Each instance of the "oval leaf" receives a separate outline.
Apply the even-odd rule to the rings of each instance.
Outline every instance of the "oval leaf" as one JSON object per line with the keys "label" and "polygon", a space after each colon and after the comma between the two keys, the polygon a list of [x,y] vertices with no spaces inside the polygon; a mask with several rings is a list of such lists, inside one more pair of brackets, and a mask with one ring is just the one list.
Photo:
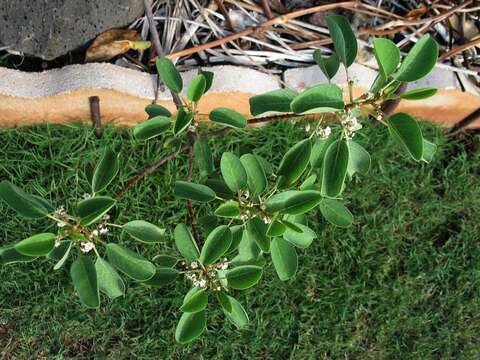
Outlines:
{"label": "oval leaf", "polygon": [[159,116],[166,117],[168,118],[172,116],[171,112],[169,110],[162,106],[157,104],[150,104],[145,107],[145,110],[149,116],[149,119]]}
{"label": "oval leaf", "polygon": [[159,75],[161,79],[170,90],[175,93],[180,93],[183,87],[183,82],[181,77],[175,66],[172,61],[166,58],[161,58],[156,61],[156,67]]}
{"label": "oval leaf", "polygon": [[206,316],[205,311],[201,311],[194,313],[183,313],[176,328],[175,337],[176,341],[182,344],[186,344],[194,340],[200,336],[204,331],[206,327]]}
{"label": "oval leaf", "polygon": [[320,204],[320,208],[321,212],[325,219],[335,226],[343,228],[347,228],[351,226],[353,221],[353,216],[349,210],[338,200],[325,198]]}
{"label": "oval leaf", "polygon": [[346,17],[339,15],[333,15],[325,17],[329,31],[336,53],[343,64],[348,68],[353,63],[356,57],[358,49],[357,48],[357,41],[348,21]]}
{"label": "oval leaf", "polygon": [[380,72],[385,82],[394,72],[397,68],[400,62],[400,51],[398,47],[391,40],[383,38],[374,39],[373,44],[374,48],[374,52],[377,62],[379,66]]}
{"label": "oval leaf", "polygon": [[267,186],[267,181],[264,169],[256,157],[252,154],[245,154],[240,157],[240,160],[246,172],[247,176],[247,185],[249,190],[253,196],[257,196],[263,193]]}
{"label": "oval leaf", "polygon": [[111,264],[117,269],[126,275],[137,281],[147,281],[155,275],[156,269],[154,265],[136,253],[117,244],[109,243],[107,246],[106,254]]}
{"label": "oval leaf", "polygon": [[246,226],[247,236],[257,244],[260,249],[264,252],[268,253],[270,249],[270,240],[267,235],[267,231],[268,227],[260,218],[256,217],[247,222]]}
{"label": "oval leaf", "polygon": [[39,198],[26,193],[21,189],[7,181],[0,181],[0,198],[4,200],[10,207],[23,217],[31,219],[42,218],[54,211],[53,207],[45,200]]}
{"label": "oval leaf", "polygon": [[230,152],[226,152],[222,154],[220,166],[222,176],[225,182],[231,191],[235,193],[242,189],[246,188],[248,183],[247,174],[239,158],[234,154]]}
{"label": "oval leaf", "polygon": [[351,140],[347,140],[347,144],[349,148],[349,160],[348,164],[347,171],[350,176],[357,172],[365,176],[369,171],[371,166],[371,158],[369,153],[359,144]]}
{"label": "oval leaf", "polygon": [[79,202],[77,205],[77,213],[80,218],[80,226],[87,226],[99,220],[115,205],[116,201],[111,198],[103,196],[97,196]]}
{"label": "oval leaf", "polygon": [[207,305],[208,301],[208,297],[205,289],[198,287],[194,287],[187,293],[183,301],[183,303],[180,309],[183,312],[189,313],[193,313],[201,311],[205,309]]}
{"label": "oval leaf", "polygon": [[439,49],[435,40],[429,35],[423,35],[412,48],[402,63],[396,75],[396,79],[401,82],[411,82],[422,78],[428,74],[433,68],[437,62]]}
{"label": "oval leaf", "polygon": [[42,233],[30,237],[26,239],[21,241],[15,245],[15,250],[19,252],[20,254],[34,257],[41,256],[45,256],[49,254],[54,248],[55,241],[56,235],[52,233]]}
{"label": "oval leaf", "polygon": [[181,255],[186,259],[190,261],[198,260],[200,256],[200,252],[196,243],[191,233],[185,224],[181,223],[176,226],[174,233],[174,237],[176,246]]}
{"label": "oval leaf", "polygon": [[301,191],[291,190],[274,195],[265,203],[267,211],[270,213],[282,212],[286,214],[297,215],[302,214],[312,209],[319,204],[322,198],[320,191],[306,190]]}
{"label": "oval leaf", "polygon": [[233,110],[226,108],[217,108],[211,111],[209,115],[209,119],[214,122],[222,125],[234,128],[245,128],[247,123],[246,118],[241,114]]}
{"label": "oval leaf", "polygon": [[260,266],[250,265],[242,265],[230,270],[226,271],[226,278],[228,282],[228,286],[234,289],[243,290],[251,287],[255,285],[260,279],[264,270]]}
{"label": "oval leaf", "polygon": [[166,131],[171,127],[171,120],[169,117],[161,116],[157,116],[135,126],[134,131],[133,129],[133,134],[136,139],[140,141],[144,141],[153,138],[162,134]]}
{"label": "oval leaf", "polygon": [[234,324],[238,329],[241,329],[248,325],[249,319],[247,314],[245,310],[241,304],[237,300],[227,294],[228,299],[231,306],[231,310],[229,312],[224,306],[224,313],[228,320]]}
{"label": "oval leaf", "polygon": [[111,299],[115,299],[116,298],[124,295],[125,291],[125,285],[122,279],[112,266],[108,262],[101,258],[97,258],[95,265],[95,267],[99,289],[102,292],[106,295]]}
{"label": "oval leaf", "polygon": [[67,240],[68,241],[61,241],[59,245],[52,250],[47,256],[47,258],[57,260],[57,263],[55,264],[53,269],[56,270],[60,269],[64,264],[68,258],[72,246],[72,242]]}
{"label": "oval leaf", "polygon": [[406,92],[400,95],[401,99],[412,100],[420,100],[428,98],[433,96],[437,93],[438,89],[434,88],[420,88],[416,89],[413,89]]}
{"label": "oval leaf", "polygon": [[272,112],[278,112],[282,113],[291,111],[290,105],[293,100],[297,94],[295,91],[288,89],[278,89],[262,94],[253,96],[249,98],[250,107],[250,111],[253,116],[257,116],[265,113]]}
{"label": "oval leaf", "polygon": [[215,263],[229,248],[232,242],[232,234],[229,228],[225,225],[221,225],[213,230],[208,236],[202,249],[199,260],[204,264],[209,265]]}
{"label": "oval leaf", "polygon": [[118,156],[110,149],[106,148],[103,156],[99,163],[95,169],[92,179],[92,188],[93,192],[99,192],[103,190],[108,186],[118,173],[119,169],[119,165]]}
{"label": "oval leaf", "polygon": [[215,211],[215,215],[221,217],[236,217],[241,214],[240,213],[239,203],[236,201],[231,200],[224,203],[219,206]]}
{"label": "oval leaf", "polygon": [[95,266],[90,257],[86,256],[79,256],[73,263],[71,267],[70,273],[76,293],[77,292],[82,303],[89,308],[98,308],[100,304],[99,291]]}
{"label": "oval leaf", "polygon": [[177,111],[173,131],[176,136],[186,130],[193,120],[194,114],[193,112],[186,112],[183,107]]}
{"label": "oval leaf", "polygon": [[289,280],[295,276],[298,266],[298,257],[294,246],[282,238],[275,238],[272,240],[271,251],[271,255],[274,266],[278,276],[283,281]]}
{"label": "oval leaf", "polygon": [[8,246],[1,248],[0,249],[0,265],[6,265],[21,262],[30,262],[38,258],[36,257],[35,257],[24,255],[20,253],[16,250],[15,249],[14,245],[8,245]]}
{"label": "oval leaf", "polygon": [[210,148],[208,144],[208,139],[201,137],[195,141],[194,146],[194,158],[197,165],[200,171],[201,176],[207,176],[214,172],[214,165],[212,153]]}
{"label": "oval leaf", "polygon": [[170,267],[157,267],[154,276],[146,281],[142,282],[142,284],[154,287],[161,287],[171,283],[176,280],[179,274],[178,271]]}
{"label": "oval leaf", "polygon": [[423,138],[421,130],[416,120],[406,113],[398,113],[389,117],[387,120],[390,132],[395,139],[400,142],[412,157],[414,160],[421,160],[423,153]]}
{"label": "oval leaf", "polygon": [[315,49],[314,52],[313,57],[315,61],[320,68],[322,72],[329,81],[335,76],[338,71],[340,63],[339,57],[336,53],[332,53],[329,57],[323,57],[320,49]]}
{"label": "oval leaf", "polygon": [[190,100],[194,102],[198,102],[204,93],[206,89],[206,79],[203,74],[200,73],[195,76],[190,83],[187,90],[187,96]]}
{"label": "oval leaf", "polygon": [[277,175],[282,177],[279,183],[279,187],[289,186],[295,183],[301,176],[309,163],[311,152],[311,143],[309,139],[306,139],[296,144],[288,150],[282,159],[277,172]]}
{"label": "oval leaf", "polygon": [[141,220],[135,220],[123,225],[123,230],[137,240],[148,243],[157,243],[165,241],[165,229],[162,229],[151,223]]}
{"label": "oval leaf", "polygon": [[347,143],[343,140],[337,140],[330,144],[326,152],[323,165],[322,184],[322,191],[326,196],[335,197],[341,193],[347,172],[349,157],[349,151]]}
{"label": "oval leaf", "polygon": [[[306,248],[310,246],[313,241],[317,236],[313,230],[306,226],[298,223],[294,223],[297,229],[288,228],[283,235],[284,239],[293,245],[299,248]],[[301,230],[299,231],[296,230]]]}
{"label": "oval leaf", "polygon": [[175,196],[180,198],[202,202],[208,202],[214,200],[216,196],[215,192],[207,186],[190,182],[182,181],[176,181],[174,190]]}
{"label": "oval leaf", "polygon": [[291,104],[291,110],[297,114],[310,113],[339,110],[343,109],[345,105],[344,102],[341,88],[336,85],[330,84],[322,84],[306,90],[294,98]]}

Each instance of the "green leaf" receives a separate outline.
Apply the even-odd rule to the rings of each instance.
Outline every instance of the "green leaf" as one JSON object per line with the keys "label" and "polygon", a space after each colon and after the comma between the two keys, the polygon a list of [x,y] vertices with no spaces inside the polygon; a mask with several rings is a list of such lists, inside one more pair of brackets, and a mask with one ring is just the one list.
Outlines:
{"label": "green leaf", "polygon": [[41,256],[45,256],[53,250],[55,242],[56,235],[52,233],[42,233],[30,237],[15,244],[15,250],[19,252],[20,254],[34,257]]}
{"label": "green leaf", "polygon": [[122,279],[112,266],[108,262],[101,258],[97,258],[95,265],[96,274],[99,288],[99,290],[109,297],[110,299],[114,299],[121,296],[125,295],[125,285]]}
{"label": "green leaf", "polygon": [[264,171],[267,177],[273,174],[273,168],[270,162],[268,161],[264,158],[258,155],[254,155],[264,170]]}
{"label": "green leaf", "polygon": [[247,185],[250,192],[253,196],[257,196],[263,193],[267,186],[267,181],[265,172],[262,166],[256,156],[252,154],[245,154],[240,157],[240,160],[244,168],[247,175]]}
{"label": "green leaf", "polygon": [[232,233],[232,242],[228,250],[227,249],[227,253],[231,253],[237,249],[242,239],[243,235],[243,226],[241,225],[235,225],[230,228],[230,229]]}
{"label": "green leaf", "polygon": [[176,226],[174,233],[174,237],[176,246],[181,255],[186,259],[190,261],[198,260],[200,256],[200,252],[196,243],[191,233],[185,224],[181,223]]}
{"label": "green leaf", "polygon": [[246,188],[248,183],[247,174],[239,158],[234,154],[230,152],[226,152],[222,154],[220,166],[222,176],[225,182],[231,191],[235,193],[242,189]]}
{"label": "green leaf", "polygon": [[182,90],[183,86],[183,82],[181,77],[175,66],[172,61],[166,58],[159,58],[156,62],[156,67],[159,75],[161,79],[169,89],[173,92],[179,94]]}
{"label": "green leaf", "polygon": [[320,210],[325,219],[332,224],[338,227],[347,228],[351,226],[353,221],[353,216],[349,210],[339,201],[334,199],[324,198],[320,204]]}
{"label": "green leaf", "polygon": [[260,218],[256,217],[249,220],[246,225],[247,236],[249,236],[258,246],[262,251],[268,253],[270,249],[270,239],[267,235],[267,226]]}
{"label": "green leaf", "polygon": [[154,287],[161,287],[171,283],[176,280],[180,272],[170,267],[157,267],[154,276],[146,281],[142,282],[142,284]]}
{"label": "green leaf", "polygon": [[99,291],[95,266],[90,257],[86,256],[79,256],[73,263],[71,267],[70,273],[76,293],[77,292],[82,303],[89,308],[98,308],[100,304]]}
{"label": "green leaf", "polygon": [[88,226],[102,218],[115,204],[116,202],[115,200],[109,197],[101,196],[97,196],[79,202],[77,205],[77,213],[80,218],[80,226]]}
{"label": "green leaf", "polygon": [[317,236],[313,230],[306,226],[298,223],[293,224],[301,231],[299,232],[290,228],[286,230],[284,234],[283,233],[283,238],[290,243],[295,246],[303,249],[309,247],[313,241]]}
{"label": "green leaf", "polygon": [[162,134],[166,131],[171,127],[171,120],[169,117],[161,116],[157,116],[135,126],[134,131],[133,129],[133,134],[136,140],[140,141],[144,141],[158,136]]}
{"label": "green leaf", "polygon": [[371,158],[369,153],[359,144],[351,140],[348,140],[347,143],[349,150],[349,159],[348,164],[347,171],[350,176],[357,172],[365,176],[369,171],[371,166]]}
{"label": "green leaf", "polygon": [[8,245],[8,246],[0,248],[0,264],[3,265],[11,264],[21,262],[30,262],[38,258],[36,257],[35,257],[24,255],[20,253],[16,250],[14,245]]}
{"label": "green leaf", "polygon": [[201,70],[201,68],[198,73],[203,75],[205,78],[206,82],[206,86],[204,92],[205,93],[210,89],[213,83],[214,73],[210,71]]}
{"label": "green leaf", "polygon": [[437,145],[425,139],[423,139],[423,153],[422,160],[426,162],[430,162],[432,161],[437,149]]}
{"label": "green leaf", "polygon": [[317,185],[316,187],[315,183],[317,179],[317,175],[316,174],[312,174],[314,175],[310,175],[307,179],[304,180],[300,186],[300,190],[315,190],[317,189]]}
{"label": "green leaf", "polygon": [[204,137],[200,137],[195,140],[194,146],[194,158],[197,165],[200,171],[201,176],[207,176],[214,172],[214,165],[212,153],[210,148],[208,144],[208,140]]}
{"label": "green leaf", "polygon": [[190,182],[182,181],[176,181],[174,189],[175,196],[180,198],[202,202],[208,202],[214,200],[216,196],[215,192],[207,186]]}
{"label": "green leaf", "polygon": [[278,276],[283,281],[289,280],[295,276],[298,266],[298,257],[294,246],[282,238],[275,238],[272,240],[271,251],[271,258]]}
{"label": "green leaf", "polygon": [[249,98],[250,108],[250,112],[253,116],[257,116],[266,113],[271,112],[282,113],[291,111],[290,104],[297,94],[295,91],[288,89],[278,89],[262,94],[253,96]]}
{"label": "green leaf", "polygon": [[242,265],[227,271],[226,276],[228,282],[228,286],[234,289],[243,290],[251,287],[258,283],[262,275],[263,271],[262,267],[253,265]]}
{"label": "green leaf", "polygon": [[224,311],[229,313],[232,312],[232,304],[229,297],[225,292],[221,291],[218,291],[214,294],[216,294],[216,297],[221,306]]}
{"label": "green leaf", "polygon": [[108,186],[118,173],[119,169],[119,164],[118,157],[111,149],[105,148],[104,154],[102,158],[95,169],[92,180],[92,189],[94,193],[99,192],[103,190]]}
{"label": "green leaf", "polygon": [[177,264],[178,260],[176,257],[168,255],[157,255],[151,260],[153,261],[161,267],[173,267]]}
{"label": "green leaf", "polygon": [[187,90],[187,96],[190,100],[197,103],[205,92],[206,88],[206,79],[203,74],[200,73],[195,76],[190,83]]}
{"label": "green leaf", "polygon": [[388,118],[387,120],[390,132],[395,139],[401,143],[414,160],[420,160],[423,155],[423,138],[421,130],[416,120],[406,113],[396,113]]}
{"label": "green leaf", "polygon": [[411,49],[401,65],[396,75],[396,80],[403,82],[413,82],[426,76],[434,67],[437,61],[439,49],[438,50],[438,45],[434,39],[429,35],[423,35]]}
{"label": "green leaf", "polygon": [[7,181],[0,181],[0,198],[4,200],[10,207],[23,217],[31,219],[42,218],[54,211],[53,207],[45,200],[33,196],[26,193],[21,189]]}
{"label": "green leaf", "polygon": [[227,201],[219,206],[215,211],[215,215],[221,217],[236,217],[241,214],[240,213],[239,203],[237,201],[229,200],[231,201]]}
{"label": "green leaf", "polygon": [[394,73],[398,66],[400,62],[400,51],[398,47],[391,40],[383,38],[377,38],[379,39],[374,39],[373,43],[376,60],[379,66],[380,73],[385,83],[389,77]]}
{"label": "green leaf", "polygon": [[68,240],[64,240],[66,241],[61,241],[59,245],[52,250],[47,256],[47,258],[52,259],[57,261],[57,263],[55,264],[53,269],[56,270],[60,269],[64,264],[68,258],[72,246],[72,242]]}
{"label": "green leaf", "polygon": [[410,100],[420,100],[428,98],[433,96],[437,93],[438,89],[434,88],[416,88],[418,89],[413,89],[405,92],[399,96],[403,99]]}
{"label": "green leaf", "polygon": [[329,81],[335,76],[338,71],[340,63],[340,59],[336,53],[332,53],[329,57],[323,57],[320,49],[315,49],[314,52],[313,57],[315,61],[320,68],[323,74],[327,77]]}
{"label": "green leaf", "polygon": [[231,322],[239,329],[241,329],[248,325],[249,319],[247,314],[245,310],[241,304],[237,300],[230,296],[226,295],[231,305],[231,309],[229,312],[227,309],[223,308],[226,318]]}
{"label": "green leaf", "polygon": [[189,290],[186,295],[180,308],[181,312],[191,313],[195,313],[201,311],[205,309],[208,303],[208,296],[205,289],[199,287],[195,287]]}
{"label": "green leaf", "polygon": [[346,17],[339,15],[333,15],[325,17],[329,31],[336,53],[343,64],[348,67],[354,62],[357,54],[357,41],[348,21]]}
{"label": "green leaf", "polygon": [[184,108],[183,107],[177,110],[174,126],[173,132],[176,136],[186,130],[193,120],[194,114],[193,112],[186,112]]}
{"label": "green leaf", "polygon": [[211,188],[219,198],[224,199],[231,199],[235,198],[233,193],[224,181],[220,179],[208,179],[205,181],[205,185]]}
{"label": "green leaf", "polygon": [[241,114],[233,110],[226,108],[217,108],[211,111],[209,115],[209,119],[214,122],[228,127],[237,128],[245,128],[247,123],[246,118]]}
{"label": "green leaf", "polygon": [[279,221],[272,221],[269,225],[266,233],[268,237],[273,237],[280,236],[287,230],[287,226],[281,222]]}
{"label": "green leaf", "polygon": [[162,229],[151,223],[141,220],[136,220],[127,223],[123,225],[123,230],[137,240],[142,242],[149,243],[157,243],[165,241],[165,229]]}
{"label": "green leaf", "polygon": [[260,254],[260,249],[256,243],[253,238],[248,235],[247,231],[243,231],[241,240],[238,246],[238,259],[242,262],[256,261]]}
{"label": "green leaf", "polygon": [[341,88],[336,85],[330,84],[323,84],[308,89],[296,96],[291,104],[291,108],[294,113],[299,114],[322,112],[339,110],[343,109],[345,105],[344,102]]}
{"label": "green leaf", "polygon": [[136,253],[117,244],[110,243],[106,245],[106,254],[111,264],[117,269],[126,275],[137,281],[144,281],[148,280],[154,276],[157,268],[150,262]]}
{"label": "green leaf", "polygon": [[200,336],[204,331],[206,327],[206,316],[205,311],[201,311],[194,313],[183,313],[176,328],[175,337],[176,341],[182,344],[186,344],[194,340]]}
{"label": "green leaf", "polygon": [[310,164],[312,168],[317,169],[321,168],[321,167],[323,163],[326,151],[328,147],[334,140],[333,136],[328,137],[330,138],[324,139],[317,139],[312,148],[310,158]]}
{"label": "green leaf", "polygon": [[160,116],[168,118],[172,116],[171,112],[169,110],[162,106],[157,104],[150,104],[146,106],[145,110],[149,116],[149,119]]}
{"label": "green leaf", "polygon": [[305,213],[318,205],[322,198],[320,191],[308,190],[299,191],[295,190],[290,190],[274,195],[265,203],[267,212],[272,213],[281,212],[286,214],[297,215]]}
{"label": "green leaf", "polygon": [[277,175],[282,177],[279,183],[279,187],[284,187],[292,185],[299,179],[307,167],[308,166],[311,152],[311,143],[309,139],[306,139],[299,142],[289,149],[283,157],[278,169]]}
{"label": "green leaf", "polygon": [[204,264],[209,265],[215,263],[229,248],[232,242],[232,234],[229,228],[225,225],[221,225],[214,229],[208,236],[205,242],[201,251],[199,261]]}
{"label": "green leaf", "polygon": [[347,172],[349,157],[349,149],[347,143],[343,140],[336,140],[330,144],[326,152],[323,165],[322,186],[322,193],[329,197],[335,197],[341,193]]}

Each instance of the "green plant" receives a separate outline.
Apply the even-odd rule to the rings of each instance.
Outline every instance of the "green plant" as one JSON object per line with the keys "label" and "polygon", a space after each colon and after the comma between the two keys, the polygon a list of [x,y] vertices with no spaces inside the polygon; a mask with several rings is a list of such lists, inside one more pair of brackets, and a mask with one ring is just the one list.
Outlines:
{"label": "green plant", "polygon": [[[100,292],[111,298],[123,295],[125,287],[117,270],[135,281],[148,286],[163,286],[183,275],[191,285],[191,290],[185,295],[176,332],[176,341],[185,344],[200,336],[206,326],[206,308],[215,304],[223,310],[225,317],[241,329],[248,323],[247,313],[234,296],[234,292],[252,288],[262,277],[264,267],[271,262],[279,278],[284,281],[294,278],[298,266],[297,249],[306,249],[316,238],[315,232],[309,228],[306,213],[317,207],[326,220],[338,227],[350,227],[354,217],[341,201],[341,195],[351,177],[367,173],[370,167],[370,154],[352,139],[365,123],[372,119],[388,127],[391,134],[414,160],[428,162],[433,156],[436,146],[424,139],[416,120],[407,114],[399,113],[386,118],[379,105],[385,100],[425,98],[434,94],[435,89],[416,89],[399,96],[394,91],[404,82],[414,81],[426,75],[435,65],[438,52],[436,43],[428,35],[420,39],[400,65],[400,51],[390,40],[380,39],[374,40],[374,48],[380,71],[369,92],[353,99],[352,83],[349,79],[348,100],[344,101],[343,90],[332,83],[319,85],[299,94],[285,88],[250,98],[251,113],[259,118],[253,121],[264,122],[286,118],[305,125],[308,136],[286,151],[278,167],[274,167],[265,159],[253,153],[238,155],[232,152],[223,152],[218,170],[208,143],[208,137],[232,130],[246,128],[247,118],[231,109],[217,108],[209,114],[210,121],[222,127],[219,131],[205,126],[197,109],[199,100],[212,84],[214,74],[201,70],[188,86],[186,103],[173,115],[166,109],[156,104],[147,106],[148,120],[134,128],[134,137],[141,142],[163,135],[168,135],[164,145],[173,149],[169,159],[184,151],[189,151],[189,172],[186,179],[175,181],[174,192],[179,199],[186,199],[190,224],[181,223],[174,226],[173,237],[178,254],[157,254],[151,262],[118,244],[118,234],[126,234],[144,243],[167,242],[165,230],[142,220],[134,220],[122,225],[110,221],[107,214],[115,204],[114,198],[102,195],[120,170],[118,156],[107,149],[90,176],[91,191],[88,198],[78,202],[73,213],[67,213],[63,207],[56,209],[44,199],[26,193],[7,181],[0,182],[0,197],[23,217],[32,219],[48,217],[59,227],[55,233],[42,233],[1,249],[0,257],[3,264],[32,260],[44,256],[57,262],[53,269],[62,268],[73,248],[78,255],[71,265],[70,274],[81,302],[94,309],[100,305]],[[357,54],[356,40],[344,17],[333,16],[326,18],[336,52],[328,58],[323,58],[318,50],[313,57],[330,82],[342,64],[347,73]],[[180,93],[183,87],[182,79],[169,59],[163,58],[157,62],[158,71],[166,86],[174,93]],[[213,214],[196,219],[193,202],[204,204]],[[147,169],[130,181],[119,195],[125,192],[152,169]],[[194,167],[198,170],[199,182],[192,181]]]}

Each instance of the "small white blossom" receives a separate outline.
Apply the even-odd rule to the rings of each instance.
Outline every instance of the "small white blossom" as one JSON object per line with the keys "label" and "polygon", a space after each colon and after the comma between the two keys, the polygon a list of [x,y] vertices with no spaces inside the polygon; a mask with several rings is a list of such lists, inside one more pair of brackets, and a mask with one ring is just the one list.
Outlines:
{"label": "small white blossom", "polygon": [[84,193],[82,196],[83,199],[87,199],[91,198],[92,195],[88,193]]}
{"label": "small white blossom", "polygon": [[59,238],[56,238],[55,240],[54,247],[57,248],[60,246],[61,242]]}
{"label": "small white blossom", "polygon": [[87,253],[89,252],[94,248],[94,244],[91,242],[84,242],[80,244],[80,249],[83,253]]}
{"label": "small white blossom", "polygon": [[65,207],[62,204],[60,207],[55,210],[55,214],[62,217],[66,215]]}
{"label": "small white blossom", "polygon": [[196,127],[197,126],[191,125],[188,127],[188,131],[191,132],[195,132],[196,128]]}
{"label": "small white blossom", "polygon": [[316,131],[316,135],[320,137],[321,139],[325,139],[329,137],[331,133],[331,128],[328,126],[324,128],[318,128]]}
{"label": "small white blossom", "polygon": [[63,221],[59,221],[58,223],[57,221],[57,226],[60,228],[62,228],[66,226],[67,224],[67,223]]}
{"label": "small white blossom", "polygon": [[101,234],[105,234],[109,232],[109,228],[105,227],[101,227],[99,230],[100,235]]}
{"label": "small white blossom", "polygon": [[221,289],[220,285],[219,287],[218,285],[216,288],[217,291],[220,291]]}
{"label": "small white blossom", "polygon": [[220,268],[223,270],[229,269],[228,268],[228,264],[229,263],[226,262],[222,263]]}
{"label": "small white blossom", "polygon": [[102,219],[106,221],[110,220],[110,215],[108,214],[104,214],[106,215],[103,215]]}
{"label": "small white blossom", "polygon": [[98,230],[93,230],[91,233],[92,236],[97,237],[99,234]]}
{"label": "small white blossom", "polygon": [[193,269],[197,269],[198,267],[198,263],[195,261],[193,261],[190,265],[191,268]]}
{"label": "small white blossom", "polygon": [[207,282],[205,281],[207,280],[203,279],[198,282],[198,286],[202,288],[206,287]]}
{"label": "small white blossom", "polygon": [[308,124],[305,126],[305,131],[308,133],[310,131],[311,127],[310,123],[306,123]]}

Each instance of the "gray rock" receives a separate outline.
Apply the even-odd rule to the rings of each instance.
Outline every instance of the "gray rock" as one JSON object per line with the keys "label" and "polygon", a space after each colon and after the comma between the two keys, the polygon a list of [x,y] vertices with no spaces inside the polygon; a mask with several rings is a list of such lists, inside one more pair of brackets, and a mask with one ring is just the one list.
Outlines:
{"label": "gray rock", "polygon": [[109,29],[124,26],[133,21],[143,13],[143,0],[0,0],[0,47],[7,46],[12,50],[42,58],[46,60],[51,60],[85,44],[102,32]]}

